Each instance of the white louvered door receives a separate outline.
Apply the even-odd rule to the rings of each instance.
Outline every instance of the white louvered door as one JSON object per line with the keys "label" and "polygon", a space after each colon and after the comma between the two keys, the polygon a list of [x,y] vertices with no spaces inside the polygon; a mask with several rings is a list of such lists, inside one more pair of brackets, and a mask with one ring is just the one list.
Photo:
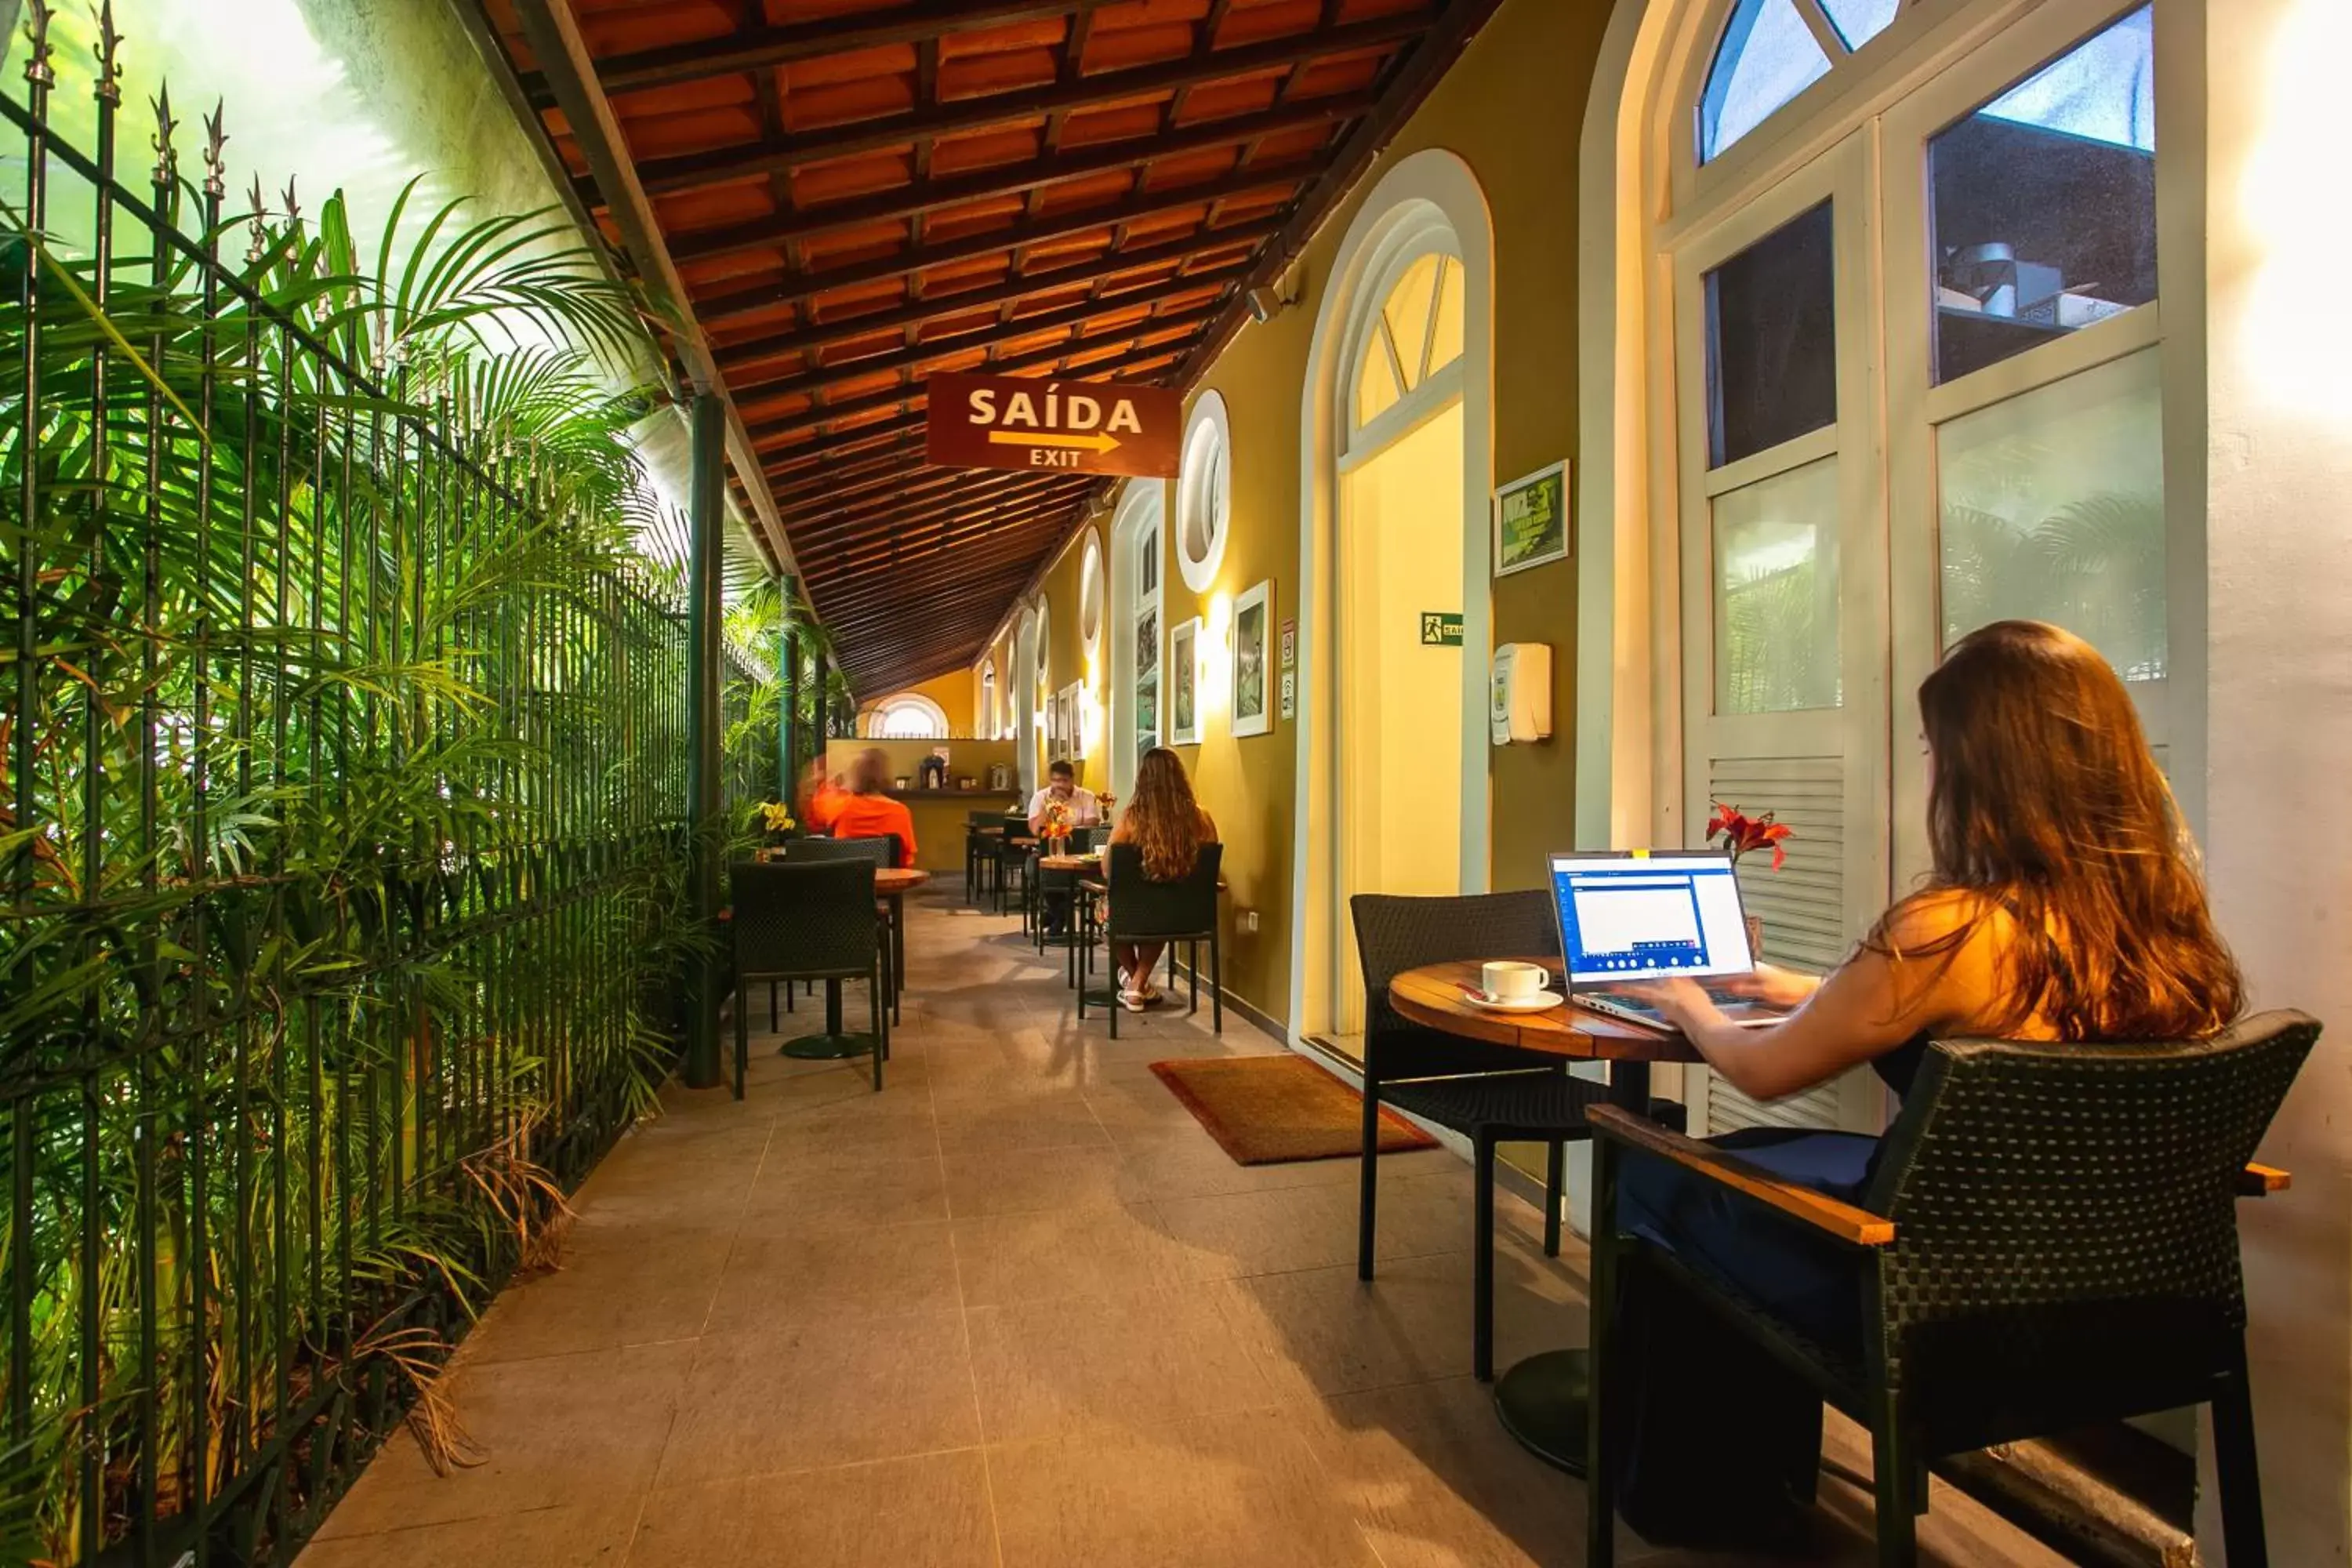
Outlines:
{"label": "white louvered door", "polygon": [[[1669,829],[1695,847],[1715,801],[1755,814],[1769,810],[1794,829],[1782,871],[1754,857],[1740,868],[1744,900],[1764,924],[1764,957],[1790,967],[1822,972],[1837,963],[1887,895],[1885,481],[1873,405],[1869,148],[1858,136],[1676,248],[1680,528],[1683,811]],[[1753,1124],[1878,1128],[1884,1101],[1866,1072],[1772,1104],[1755,1103],[1703,1069],[1687,1075],[1694,1131],[1719,1131]]]}

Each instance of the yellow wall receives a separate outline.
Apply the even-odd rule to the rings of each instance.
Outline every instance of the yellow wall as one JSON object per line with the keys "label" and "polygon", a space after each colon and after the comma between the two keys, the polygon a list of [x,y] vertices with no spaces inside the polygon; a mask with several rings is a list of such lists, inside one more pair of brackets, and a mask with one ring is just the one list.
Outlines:
{"label": "yellow wall", "polygon": [[964,738],[975,736],[977,678],[971,671],[959,670],[941,675],[915,687],[884,693],[859,707],[859,730],[864,731],[866,718],[880,702],[908,691],[930,699],[945,712],[950,737]]}
{"label": "yellow wall", "polygon": [[[1297,618],[1301,388],[1318,311],[1343,235],[1379,177],[1402,158],[1431,147],[1451,150],[1475,171],[1489,206],[1495,238],[1493,459],[1497,482],[1576,455],[1577,164],[1586,93],[1609,7],[1539,0],[1508,0],[1304,252],[1302,298],[1268,322],[1246,324],[1198,384],[1224,396],[1234,434],[1232,526],[1223,561],[1209,594],[1194,595],[1176,569],[1173,526],[1165,531],[1163,626],[1171,627],[1271,578],[1274,626]],[[1280,1021],[1288,1011],[1297,729],[1278,717],[1266,735],[1234,739],[1221,661],[1204,679],[1204,743],[1180,750],[1227,844],[1226,983],[1237,996]],[[1491,752],[1493,886],[1505,888],[1539,883],[1544,851],[1573,845],[1573,733],[1575,564],[1568,561],[1492,582],[1493,640],[1548,642],[1554,651],[1554,739]],[[1076,544],[1045,580],[1057,686],[1076,647]],[[1088,757],[1089,781],[1107,775],[1107,756]],[[1011,637],[995,648],[1000,672],[1011,668]],[[1234,929],[1249,910],[1260,918],[1255,935]],[[1450,744],[1432,765],[1451,763]]]}

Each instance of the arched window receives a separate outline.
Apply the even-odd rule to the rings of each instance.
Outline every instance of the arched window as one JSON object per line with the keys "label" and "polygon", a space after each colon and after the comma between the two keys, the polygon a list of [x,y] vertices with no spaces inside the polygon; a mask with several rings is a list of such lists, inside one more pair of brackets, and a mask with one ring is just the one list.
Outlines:
{"label": "arched window", "polygon": [[1430,229],[1416,236],[1391,261],[1381,308],[1369,321],[1357,348],[1349,408],[1351,450],[1380,445],[1430,407],[1458,395],[1459,376],[1440,374],[1459,363],[1464,351],[1465,285],[1462,263],[1444,247],[1448,237],[1443,229]]}
{"label": "arched window", "polygon": [[1208,593],[1214,584],[1229,531],[1231,506],[1231,433],[1226,404],[1220,394],[1210,388],[1197,399],[1185,438],[1179,478],[1177,544],[1180,568],[1185,584],[1196,593]]}
{"label": "arched window", "polygon": [[1099,535],[1089,527],[1083,544],[1078,587],[1078,614],[1082,657],[1093,660],[1099,651],[1106,610],[1106,581],[1105,565]]}
{"label": "arched window", "polygon": [[1726,20],[1697,109],[1698,155],[1702,163],[1716,158],[1886,27],[1895,17],[1902,0],[1737,0]]}
{"label": "arched window", "polygon": [[949,726],[944,710],[933,700],[916,692],[905,692],[885,699],[873,707],[868,719],[867,735],[876,738],[911,739],[949,739]]}
{"label": "arched window", "polygon": [[1109,533],[1110,584],[1114,606],[1109,666],[1109,777],[1113,791],[1122,796],[1130,793],[1137,759],[1161,741],[1161,719],[1163,507],[1166,486],[1160,481],[1133,480],[1123,492]]}

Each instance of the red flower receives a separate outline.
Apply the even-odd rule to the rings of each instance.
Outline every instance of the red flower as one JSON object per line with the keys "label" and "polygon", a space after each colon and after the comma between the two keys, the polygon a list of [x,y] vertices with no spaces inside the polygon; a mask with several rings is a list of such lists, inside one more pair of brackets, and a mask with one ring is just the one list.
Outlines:
{"label": "red flower", "polygon": [[1772,852],[1772,868],[1777,871],[1784,866],[1786,853],[1782,841],[1792,836],[1792,828],[1777,822],[1775,813],[1768,812],[1751,819],[1736,806],[1717,801],[1706,829],[1705,842],[1712,844],[1720,834],[1735,865],[1747,853],[1769,847]]}

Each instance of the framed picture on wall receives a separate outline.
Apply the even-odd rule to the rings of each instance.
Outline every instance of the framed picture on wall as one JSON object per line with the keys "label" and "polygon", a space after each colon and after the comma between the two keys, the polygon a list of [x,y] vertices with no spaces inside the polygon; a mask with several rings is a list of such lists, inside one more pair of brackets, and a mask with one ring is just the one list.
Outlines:
{"label": "framed picture on wall", "polygon": [[1167,670],[1171,687],[1169,704],[1169,738],[1171,744],[1198,744],[1201,739],[1198,681],[1198,644],[1202,623],[1197,616],[1172,626],[1170,638]]}
{"label": "framed picture on wall", "polygon": [[1274,664],[1272,584],[1267,579],[1239,595],[1234,608],[1232,672],[1232,733],[1237,738],[1265,734],[1271,730]]}
{"label": "framed picture on wall", "polygon": [[1083,683],[1075,682],[1063,689],[1059,699],[1063,715],[1064,755],[1075,762],[1083,760],[1085,753],[1085,741],[1083,713]]}
{"label": "framed picture on wall", "polygon": [[1567,558],[1570,552],[1567,483],[1569,466],[1565,459],[1503,485],[1493,493],[1493,574],[1497,577]]}

